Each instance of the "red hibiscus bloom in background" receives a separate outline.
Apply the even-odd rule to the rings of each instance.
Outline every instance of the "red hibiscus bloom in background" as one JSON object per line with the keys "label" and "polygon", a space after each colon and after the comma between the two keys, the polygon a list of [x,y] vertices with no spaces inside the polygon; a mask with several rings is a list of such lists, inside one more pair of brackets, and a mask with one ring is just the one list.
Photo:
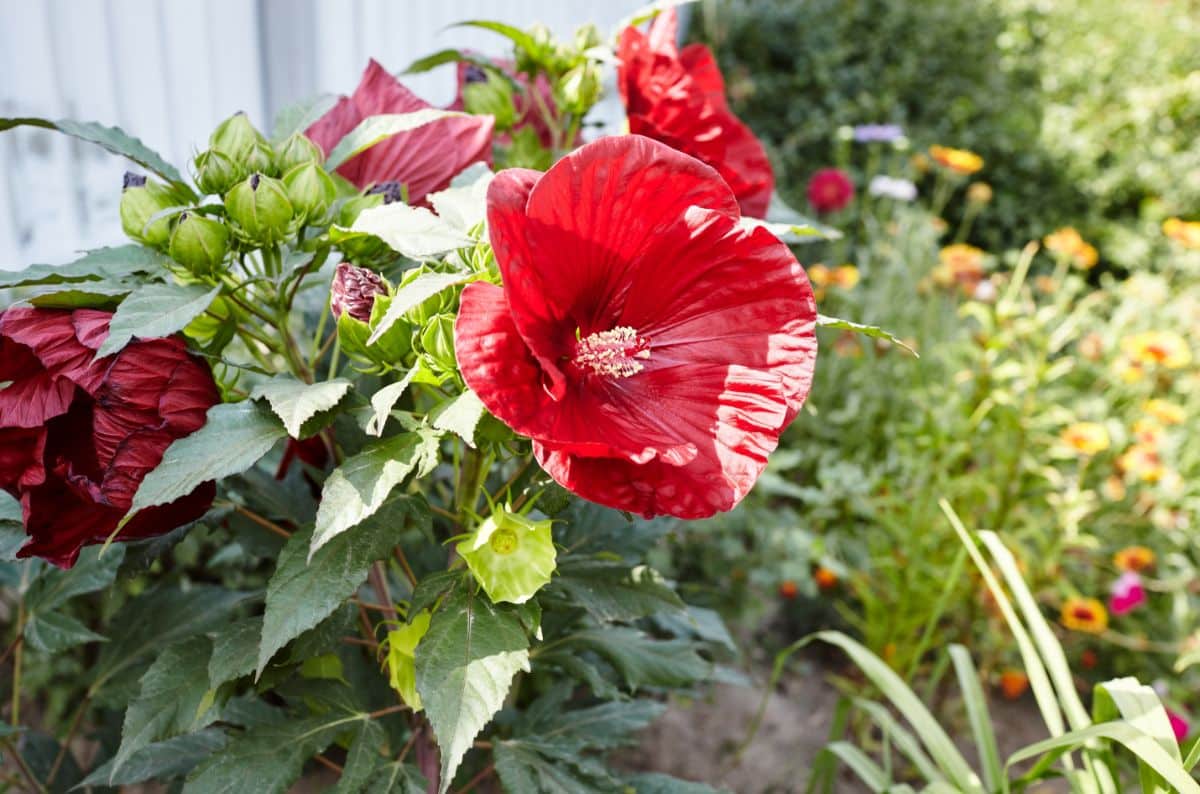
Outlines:
{"label": "red hibiscus bloom in background", "polygon": [[464,289],[455,334],[456,354],[466,382],[495,416],[533,441],[536,458],[557,482],[586,499],[640,514],[701,518],[732,507],[750,490],[782,432],[801,407],[810,387],[816,355],[815,304],[807,277],[787,247],[765,230],[743,227],[735,195],[714,169],[665,145],[638,135],[603,138],[567,155],[544,174],[517,168],[498,173],[488,192],[488,226],[504,288],[477,281]]}
{"label": "red hibiscus bloom in background", "polygon": [[807,197],[814,210],[822,214],[839,211],[849,205],[855,194],[854,184],[845,172],[837,168],[825,168],[814,173],[807,186]]}
{"label": "red hibiscus bloom in background", "polygon": [[[542,146],[549,149],[553,144],[553,136],[532,92],[536,92],[545,108],[551,112],[556,120],[558,107],[553,94],[553,89],[546,75],[539,73],[531,88],[528,75],[516,72],[514,61],[506,59],[490,59],[494,65],[518,83],[520,91],[513,94],[514,113],[513,132],[529,127],[535,131]],[[470,62],[460,61],[457,65],[457,86],[455,99],[448,109],[464,110],[463,89],[467,84],[488,80],[483,68]],[[506,143],[509,137],[507,133],[496,137]]]}
{"label": "red hibiscus bloom in background", "polygon": [[652,23],[647,34],[631,26],[622,32],[618,47],[618,86],[627,111],[630,133],[645,135],[700,159],[717,170],[733,190],[743,214],[760,219],[766,215],[774,185],[773,171],[764,149],[751,130],[730,111],[726,101],[722,75],[709,48],[696,43],[679,50],[676,45],[677,17],[673,9],[661,13]]}
{"label": "red hibiscus bloom in background", "polygon": [[[13,307],[0,314],[0,382],[11,382],[0,390],[0,487],[21,501],[28,540],[17,556],[40,556],[64,568],[73,565],[81,546],[106,540],[130,506],[134,494],[145,475],[159,463],[169,443],[202,427],[208,408],[220,400],[209,366],[188,352],[181,338],[134,341],[117,354],[94,361],[94,355],[107,336],[111,313],[85,309],[70,311]],[[204,515],[216,492],[210,482],[172,503],[140,511],[122,530],[118,538],[124,540],[161,534]]]}
{"label": "red hibiscus bloom in background", "polygon": [[[355,156],[338,168],[338,173],[360,188],[385,182],[398,182],[407,187],[409,203],[418,205],[428,193],[448,188],[452,178],[470,164],[481,161],[491,164],[493,119],[489,116],[472,116],[439,120],[410,131],[395,135]],[[341,98],[337,105],[306,130],[305,134],[321,147],[328,155],[341,139],[367,117],[383,114],[409,113],[432,106],[409,91],[372,58],[352,96]]]}

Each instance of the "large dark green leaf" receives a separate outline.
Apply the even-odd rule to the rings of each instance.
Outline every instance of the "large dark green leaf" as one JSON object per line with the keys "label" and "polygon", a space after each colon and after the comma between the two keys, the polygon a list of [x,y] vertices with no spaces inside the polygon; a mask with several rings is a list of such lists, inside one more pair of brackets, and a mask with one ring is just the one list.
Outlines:
{"label": "large dark green leaf", "polygon": [[569,748],[518,739],[497,742],[494,746],[493,756],[496,770],[506,791],[539,794],[605,794],[621,790],[620,784],[598,760],[574,754]]}
{"label": "large dark green leaf", "polygon": [[630,621],[660,612],[682,610],[684,605],[675,592],[666,585],[655,571],[644,566],[632,568],[622,562],[595,558],[577,558],[568,555],[559,563],[559,575],[547,586],[544,598],[559,599],[566,605],[582,607],[600,622]]}
{"label": "large dark green leaf", "polygon": [[227,741],[225,734],[215,727],[146,746],[131,755],[118,772],[114,770],[112,758],[96,769],[79,785],[104,786],[123,786],[149,781],[162,782],[188,773],[199,763],[224,746]]}
{"label": "large dark green leaf", "polygon": [[33,581],[25,597],[27,619],[24,634],[31,648],[46,652],[55,653],[76,645],[104,639],[71,616],[54,611],[73,597],[103,589],[113,583],[124,556],[124,547],[116,547],[101,556],[99,547],[89,547],[82,551],[74,567],[66,570],[48,567]]}
{"label": "large dark green leaf", "polygon": [[365,794],[426,794],[428,784],[426,780],[414,766],[400,762],[393,762],[385,765],[377,771],[365,790]]}
{"label": "large dark green leaf", "polygon": [[431,515],[424,499],[418,496],[396,495],[388,500],[371,518],[325,544],[308,559],[312,529],[296,532],[288,541],[280,555],[275,572],[268,585],[262,635],[258,657],[257,671],[260,675],[272,656],[289,641],[324,620],[362,584],[372,563],[389,556],[398,536],[407,529],[431,523]]}
{"label": "large dark green leaf", "polygon": [[119,281],[137,274],[164,272],[169,260],[153,249],[131,244],[125,246],[102,248],[89,251],[81,258],[70,263],[59,265],[36,264],[15,272],[0,274],[0,288],[41,285],[92,280],[107,281]]}
{"label": "large dark green leaf", "polygon": [[258,648],[262,630],[263,620],[261,616],[255,616],[238,621],[225,627],[213,640],[213,651],[207,667],[208,688],[215,689],[223,683],[251,674],[256,668]]}
{"label": "large dark green leaf", "polygon": [[381,751],[386,739],[386,734],[382,726],[377,721],[364,721],[359,727],[348,750],[341,777],[337,785],[333,790],[333,794],[354,794],[360,792],[375,772],[386,761]]}
{"label": "large dark green leaf", "polygon": [[144,339],[168,337],[186,327],[191,321],[204,312],[220,292],[220,286],[209,288],[201,284],[182,285],[171,282],[147,284],[136,289],[123,300],[110,322],[108,336],[95,355],[99,358],[121,350],[134,336]]}
{"label": "large dark green leaf", "polygon": [[72,616],[57,612],[48,612],[30,617],[25,627],[24,635],[29,647],[48,653],[57,653],[80,644],[97,641],[105,641],[105,637],[93,631]]}
{"label": "large dark green leaf", "polygon": [[627,687],[632,690],[645,686],[673,687],[686,685],[704,679],[711,674],[712,665],[697,654],[693,644],[684,640],[657,640],[633,628],[615,626],[582,630],[563,640],[556,650],[561,653],[590,651],[608,662],[617,672]]}
{"label": "large dark green leaf", "polygon": [[26,117],[22,118],[0,118],[0,132],[20,126],[30,126],[53,130],[96,144],[115,154],[120,155],[154,172],[168,181],[183,185],[183,178],[176,169],[138,139],[115,127],[107,127],[95,122],[82,122],[66,119],[54,120]]}
{"label": "large dark green leaf", "polygon": [[729,789],[716,789],[704,783],[683,780],[660,773],[641,773],[629,777],[625,780],[636,794],[722,794]]}

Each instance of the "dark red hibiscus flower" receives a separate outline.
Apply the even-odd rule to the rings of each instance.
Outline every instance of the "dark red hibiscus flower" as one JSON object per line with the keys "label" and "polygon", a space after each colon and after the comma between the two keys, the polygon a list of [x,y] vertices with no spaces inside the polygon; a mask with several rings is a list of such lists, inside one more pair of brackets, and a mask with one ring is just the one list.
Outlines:
{"label": "dark red hibiscus flower", "polygon": [[694,158],[643,136],[616,136],[590,143],[563,158],[544,174],[517,168],[498,173],[488,191],[488,227],[504,287],[477,281],[464,290],[455,332],[456,355],[466,382],[496,417],[533,440],[536,458],[557,482],[588,500],[647,516],[662,514],[698,519],[732,507],[750,490],[787,424],[794,418],[809,391],[816,357],[815,306],[808,278],[787,247],[768,232],[741,224],[737,199],[716,171]]}
{"label": "dark red hibiscus flower", "polygon": [[807,186],[807,197],[814,210],[820,213],[836,212],[848,206],[855,196],[855,189],[852,181],[845,172],[837,168],[825,168],[814,173]]}
{"label": "dark red hibiscus flower", "polygon": [[753,133],[730,110],[726,102],[723,78],[710,50],[695,43],[679,50],[676,45],[677,18],[674,9],[661,13],[652,23],[648,34],[630,26],[621,33],[618,49],[618,85],[628,116],[630,132],[654,138],[695,157],[714,167],[731,187],[745,216],[765,217],[774,185],[773,173],[765,151]]}
{"label": "dark red hibiscus flower", "polygon": [[[202,427],[208,408],[220,400],[208,365],[188,352],[181,338],[134,341],[117,354],[94,361],[95,354],[107,336],[111,313],[84,309],[72,311],[12,307],[0,314],[0,487],[21,501],[28,542],[17,554],[22,557],[40,556],[62,567],[71,567],[83,545],[105,541],[125,514],[143,477],[158,464],[169,443]],[[172,503],[140,511],[122,530],[117,539],[124,540],[158,535],[200,517],[210,506],[216,490],[211,482]]]}
{"label": "dark red hibiscus flower", "polygon": [[[397,182],[406,187],[410,204],[419,204],[427,194],[448,187],[452,178],[470,164],[481,161],[491,164],[493,119],[488,115],[443,119],[394,136],[356,155],[337,169],[338,173],[360,188],[387,182]],[[353,96],[341,98],[336,106],[306,130],[305,134],[320,146],[327,154],[364,119],[374,115],[408,113],[432,106],[412,93],[375,61],[371,59]]]}

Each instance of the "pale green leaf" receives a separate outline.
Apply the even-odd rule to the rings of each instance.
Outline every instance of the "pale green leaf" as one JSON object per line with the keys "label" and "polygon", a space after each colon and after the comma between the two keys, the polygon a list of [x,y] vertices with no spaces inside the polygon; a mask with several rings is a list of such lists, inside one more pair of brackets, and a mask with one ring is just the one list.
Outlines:
{"label": "pale green leaf", "polygon": [[107,127],[94,122],[81,122],[67,119],[53,120],[38,118],[0,118],[0,132],[19,126],[31,126],[54,130],[100,146],[115,154],[120,155],[154,172],[168,181],[183,185],[183,179],[179,172],[158,154],[146,146],[143,142],[115,127]]}
{"label": "pale green leaf", "polygon": [[473,245],[473,241],[461,230],[424,207],[415,207],[399,202],[395,202],[363,210],[354,221],[349,231],[373,235],[383,241],[396,252],[411,259],[422,260],[434,259],[448,252]]}
{"label": "pale green leaf", "polygon": [[627,27],[637,27],[653,19],[666,10],[695,2],[698,0],[656,0],[637,9],[621,21],[616,28],[617,35]]}
{"label": "pale green leaf", "polygon": [[277,113],[273,124],[270,139],[274,145],[280,145],[294,134],[304,132],[337,104],[338,96],[330,94],[322,94],[286,106]]}
{"label": "pale green leaf", "polygon": [[466,176],[472,179],[464,184],[455,184],[444,190],[429,194],[427,198],[437,215],[453,228],[465,233],[485,223],[487,208],[486,198],[488,189],[494,176],[493,172],[483,164],[477,164],[481,168],[473,173],[470,168],[454,179],[456,183]]}
{"label": "pale green leaf", "polygon": [[362,121],[336,145],[327,158],[326,166],[329,171],[335,170],[355,155],[398,133],[406,132],[443,119],[467,116],[468,114],[431,108],[426,108],[410,113],[374,115]]}
{"label": "pale green leaf", "polygon": [[173,283],[146,284],[130,293],[120,305],[110,322],[108,336],[95,355],[98,359],[121,350],[134,337],[142,339],[164,338],[176,333],[205,311],[220,292],[221,286],[207,288],[202,284],[181,285]]}
{"label": "pale green leaf", "polygon": [[352,386],[351,381],[341,378],[309,384],[290,377],[281,375],[256,385],[251,392],[250,399],[265,399],[282,422],[290,437],[297,439],[303,438],[304,425],[316,415],[334,409],[349,392]]}
{"label": "pale green leaf", "polygon": [[372,413],[366,424],[364,431],[369,435],[378,437],[382,435],[388,418],[393,408],[419,371],[419,366],[410,370],[399,380],[382,388],[373,395],[370,400]]}
{"label": "pale green leaf", "polygon": [[879,766],[854,745],[844,741],[837,741],[826,746],[825,750],[835,756],[854,772],[871,792],[885,792],[890,782],[889,778]]}
{"label": "pale green leaf", "polygon": [[945,779],[922,749],[920,744],[911,732],[902,727],[883,704],[863,699],[855,699],[854,703],[861,710],[866,712],[885,735],[903,755],[909,759],[925,781],[932,783],[944,783]]}
{"label": "pale green leaf", "polygon": [[330,541],[375,513],[395,487],[416,471],[418,478],[428,473],[436,465],[438,449],[437,437],[422,429],[374,442],[346,461],[331,473],[324,484],[312,539],[310,557]]}
{"label": "pale green leaf", "polygon": [[455,24],[450,27],[474,27],[492,31],[506,37],[518,48],[530,53],[538,52],[537,44],[531,35],[525,31],[503,22],[488,20],[469,20]]}
{"label": "pale green leaf", "polygon": [[849,331],[873,338],[883,339],[904,349],[916,357],[920,357],[918,353],[907,344],[889,332],[875,326],[871,326],[824,315],[817,315],[817,327]]}
{"label": "pale green leaf", "polygon": [[482,401],[468,388],[463,393],[440,405],[430,415],[434,429],[455,433],[470,446],[474,447],[474,435],[477,426],[487,411]]}
{"label": "pale green leaf", "polygon": [[405,314],[435,295],[470,278],[470,274],[429,272],[421,274],[410,282],[397,288],[385,314],[377,323],[367,343],[372,345],[380,338]]}

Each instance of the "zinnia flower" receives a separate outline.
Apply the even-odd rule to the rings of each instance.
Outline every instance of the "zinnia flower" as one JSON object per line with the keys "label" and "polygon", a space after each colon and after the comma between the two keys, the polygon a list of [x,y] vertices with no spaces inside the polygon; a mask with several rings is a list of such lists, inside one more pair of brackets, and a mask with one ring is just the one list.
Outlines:
{"label": "zinnia flower", "polygon": [[1184,221],[1176,216],[1163,222],[1162,228],[1165,235],[1186,248],[1200,248],[1200,221]]}
{"label": "zinnia flower", "polygon": [[1096,248],[1084,240],[1076,229],[1072,227],[1063,227],[1045,237],[1043,242],[1048,250],[1057,255],[1068,259],[1077,267],[1085,270],[1094,267],[1098,260],[1098,252]]}
{"label": "zinnia flower", "polygon": [[856,193],[853,183],[845,172],[836,168],[826,168],[816,171],[808,182],[807,197],[814,210],[821,214],[839,211],[849,205]]}
{"label": "zinnia flower", "polygon": [[1102,633],[1107,629],[1108,621],[1107,613],[1103,604],[1094,598],[1085,598],[1073,597],[1066,600],[1061,610],[1060,618],[1063,625],[1070,630],[1096,634]]}
{"label": "zinnia flower", "polygon": [[1186,412],[1181,406],[1160,398],[1149,399],[1142,408],[1152,417],[1165,425],[1181,424],[1186,419]]}
{"label": "zinnia flower", "polygon": [[816,357],[815,307],[808,279],[786,246],[764,229],[742,226],[736,197],[714,168],[641,135],[599,139],[566,156],[544,174],[515,168],[498,173],[488,191],[488,227],[504,287],[476,281],[464,289],[454,335],[457,358],[465,381],[497,418],[532,440],[536,459],[557,482],[586,499],[638,514],[701,518],[732,507],[752,488],[780,434],[801,408],[809,389]]}
{"label": "zinnia flower", "polygon": [[716,169],[734,192],[743,214],[761,219],[767,212],[774,186],[774,175],[763,147],[748,127],[731,112],[726,101],[723,77],[709,48],[696,43],[679,50],[676,45],[677,15],[675,9],[665,10],[652,22],[648,34],[630,26],[621,33],[618,48],[618,88],[627,112],[630,133],[648,136],[699,159]]}
{"label": "zinnia flower", "polygon": [[1167,716],[1177,742],[1183,742],[1188,736],[1190,732],[1190,726],[1187,720],[1181,715],[1170,708],[1165,708]]}
{"label": "zinnia flower", "polygon": [[1169,331],[1147,331],[1132,335],[1122,341],[1122,349],[1133,361],[1144,366],[1154,364],[1170,369],[1177,369],[1188,365],[1192,358],[1190,349],[1186,340],[1177,333]]}
{"label": "zinnia flower", "polygon": [[1140,577],[1136,572],[1126,571],[1113,584],[1109,600],[1109,608],[1114,615],[1123,615],[1129,613],[1146,602],[1146,595]]}
{"label": "zinnia flower", "polygon": [[939,266],[933,270],[932,276],[935,282],[944,288],[958,283],[966,292],[971,293],[983,278],[985,273],[983,264],[984,252],[975,246],[963,243],[956,243],[942,248],[939,253]]}
{"label": "zinnia flower", "polygon": [[[390,137],[350,159],[337,169],[338,173],[360,188],[387,182],[397,182],[405,186],[410,204],[419,204],[427,194],[447,188],[452,178],[470,164],[481,161],[491,164],[493,119],[489,116],[465,116],[442,119]],[[363,120],[373,115],[410,113],[432,106],[410,92],[375,60],[371,59],[353,96],[341,98],[337,105],[306,130],[305,134],[329,154],[337,144]]]}
{"label": "zinnia flower", "polygon": [[952,148],[938,145],[929,147],[929,154],[935,162],[953,172],[962,175],[968,175],[973,174],[981,170],[985,161],[977,154],[968,150]]}
{"label": "zinnia flower", "polygon": [[[20,500],[29,541],[17,552],[20,557],[38,556],[64,568],[73,565],[81,546],[106,541],[125,515],[144,476],[157,465],[171,442],[202,427],[208,408],[220,400],[208,365],[188,352],[181,338],[135,340],[117,354],[93,360],[108,333],[109,312],[84,309],[72,311],[12,307],[0,314],[0,383],[10,382],[0,390],[0,487]],[[121,531],[118,541],[161,534],[200,517],[209,508],[216,490],[210,482],[174,502],[140,511]]]}
{"label": "zinnia flower", "polygon": [[387,294],[387,286],[378,274],[369,269],[342,262],[337,265],[331,286],[330,301],[330,308],[335,320],[345,313],[362,322],[369,322],[376,296],[382,294]]}
{"label": "zinnia flower", "polygon": [[1117,460],[1117,465],[1124,473],[1131,474],[1145,482],[1151,483],[1158,482],[1167,472],[1155,447],[1142,444],[1133,444]]}
{"label": "zinnia flower", "polygon": [[1078,453],[1084,455],[1093,455],[1108,448],[1110,441],[1108,433],[1103,425],[1095,422],[1079,422],[1071,425],[1063,430],[1060,437],[1064,443]]}

